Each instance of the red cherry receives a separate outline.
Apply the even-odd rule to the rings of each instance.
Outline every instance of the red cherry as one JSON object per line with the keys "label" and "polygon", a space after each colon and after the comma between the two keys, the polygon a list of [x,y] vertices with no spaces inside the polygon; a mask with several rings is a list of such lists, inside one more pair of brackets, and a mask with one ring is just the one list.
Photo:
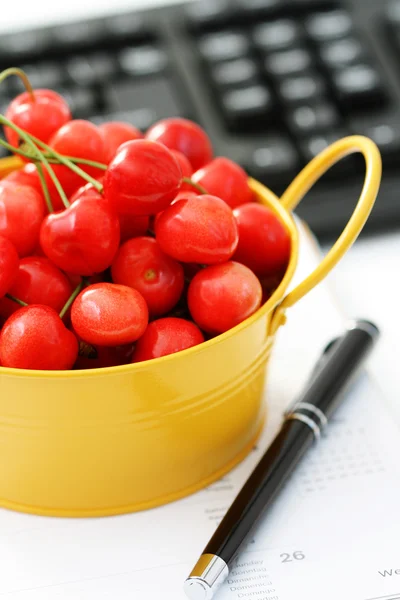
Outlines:
{"label": "red cherry", "polygon": [[123,144],[118,150],[105,173],[104,182],[104,196],[116,210],[118,214],[152,215],[166,208],[178,193],[182,176],[180,166],[169,150],[161,144],[146,140],[135,140]]}
{"label": "red cherry", "polygon": [[[170,151],[173,155],[179,164],[181,168],[182,176],[185,177],[190,177],[193,173],[193,169],[190,162],[186,156],[183,153],[176,150],[171,149]],[[193,186],[191,189],[193,190]]]}
{"label": "red cherry", "polygon": [[[34,91],[34,101],[30,93],[25,92],[17,96],[10,104],[6,112],[6,118],[28,133],[47,143],[52,135],[71,119],[71,114],[68,106],[65,100],[60,95],[53,91],[45,89],[38,89]],[[18,147],[19,143],[19,138],[18,134],[8,127],[4,127],[5,133],[7,139],[14,147]]]}
{"label": "red cherry", "polygon": [[78,351],[78,343],[74,334],[66,328],[62,320],[53,308],[40,305],[33,305],[18,309],[6,322],[0,334],[0,359],[2,366],[7,367],[26,369],[53,370],[66,370],[71,369],[77,357]]}
{"label": "red cherry", "polygon": [[216,196],[222,199],[233,209],[240,205],[251,201],[253,195],[248,183],[248,177],[245,171],[239,165],[227,158],[223,157],[218,157],[204,167],[193,174],[192,180],[202,186],[208,193]]}
{"label": "red cherry", "polygon": [[138,291],[126,286],[108,283],[99,283],[90,286],[81,292],[72,305],[71,316],[72,325],[78,336],[88,343],[101,346],[114,346],[132,343],[142,336],[148,324],[148,310],[145,300]]}
{"label": "red cherry", "polygon": [[18,254],[14,246],[7,238],[0,236],[0,298],[2,298],[10,289],[17,275],[18,271],[19,259]]}
{"label": "red cherry", "polygon": [[[62,272],[46,258],[37,256],[32,256],[21,259],[17,275],[15,280],[9,291],[9,293],[30,305],[35,304],[39,304],[49,306],[59,313],[71,295],[73,290],[72,286],[66,275]],[[8,317],[18,310],[19,306],[14,302],[4,297],[0,302],[0,315]]]}
{"label": "red cherry", "polygon": [[262,298],[262,288],[260,282],[251,270],[239,263],[230,261],[220,265],[216,265],[203,269],[195,275],[189,286],[188,295],[188,301],[189,309],[193,319],[201,329],[212,334],[220,334],[234,327],[250,316],[260,307]]}
{"label": "red cherry", "polygon": [[160,248],[156,240],[149,237],[137,237],[128,241],[121,246],[113,262],[111,269],[113,281],[133,288],[140,292],[146,301],[151,317],[163,315],[172,309],[177,303],[182,293],[184,286],[184,275],[182,265],[164,253]]}
{"label": "red cherry", "polygon": [[168,118],[158,122],[151,127],[146,134],[146,138],[152,140],[162,143],[170,149],[177,150],[186,156],[191,164],[193,169],[197,170],[209,162],[212,158],[213,154],[211,142],[205,131],[197,124],[189,120],[181,118]]}
{"label": "red cherry", "polygon": [[202,264],[214,264],[227,261],[233,254],[238,242],[238,235],[236,223],[232,211],[224,201],[216,197],[208,195],[201,195],[194,198],[183,199],[176,202],[163,212],[156,220],[156,238],[161,248],[165,253],[182,262],[192,262]]}
{"label": "red cherry", "polygon": [[61,269],[72,274],[85,275],[92,275],[103,271],[110,266],[119,246],[120,236],[118,219],[104,200],[99,200],[90,196],[83,196],[72,204],[69,208],[61,212],[48,215],[43,222],[40,233],[40,242],[43,250],[48,258]]}
{"label": "red cherry", "polygon": [[116,347],[96,346],[80,341],[79,346],[79,351],[77,360],[74,366],[74,369],[85,369],[104,368],[131,363],[134,346],[133,344],[117,346]]}
{"label": "red cherry", "polygon": [[100,125],[98,128],[104,142],[105,151],[104,160],[107,165],[114,157],[119,147],[124,143],[131,140],[140,139],[144,137],[143,133],[135,127],[127,123],[121,122],[107,122]]}
{"label": "red cherry", "polygon": [[133,363],[149,360],[175,353],[197,345],[204,341],[204,336],[198,327],[193,323],[184,319],[172,317],[168,317],[153,321],[148,326],[143,336],[137,341],[132,359]]}
{"label": "red cherry", "polygon": [[44,198],[43,193],[42,186],[37,170],[35,163],[26,163],[23,168],[13,171],[6,176],[3,180],[20,185],[25,185],[29,186],[33,188]]}
{"label": "red cherry", "polygon": [[[91,122],[84,120],[72,120],[67,123],[56,132],[48,142],[53,149],[62,155],[76,157],[103,163],[105,162],[105,150],[103,138],[97,127]],[[67,167],[62,165],[53,165],[53,168],[58,178],[65,193],[69,197],[81,186],[84,180]],[[79,165],[85,172],[95,178],[100,177],[104,172],[91,166],[83,165]],[[46,181],[49,182],[49,177],[46,172]],[[51,189],[54,185],[49,183]]]}
{"label": "red cherry", "polygon": [[233,259],[247,266],[260,277],[264,278],[281,272],[286,266],[290,256],[291,244],[289,234],[276,215],[268,208],[257,203],[247,203],[234,210],[234,214],[237,221],[239,234],[239,242]]}
{"label": "red cherry", "polygon": [[90,196],[102,200],[104,199],[102,194],[96,190],[92,183],[86,183],[78,188],[70,197],[69,200],[70,204],[73,204],[77,200],[83,196]]}
{"label": "red cherry", "polygon": [[26,256],[32,253],[38,244],[40,227],[45,215],[45,209],[42,197],[32,187],[20,185],[7,181],[2,181],[0,184],[0,234],[10,240],[14,245],[20,257]]}

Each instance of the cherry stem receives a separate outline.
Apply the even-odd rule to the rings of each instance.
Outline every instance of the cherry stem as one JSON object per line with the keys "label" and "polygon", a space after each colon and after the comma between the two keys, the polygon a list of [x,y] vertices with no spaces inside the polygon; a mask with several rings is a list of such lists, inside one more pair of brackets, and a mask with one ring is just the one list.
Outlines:
{"label": "cherry stem", "polygon": [[63,318],[70,307],[73,303],[76,298],[82,290],[88,283],[88,281],[84,276],[81,281],[77,287],[75,289],[69,298],[59,314],[60,318],[63,319]]}
{"label": "cherry stem", "polygon": [[54,172],[54,171],[41,151],[35,144],[33,141],[33,136],[31,136],[26,132],[18,127],[4,116],[0,114],[0,123],[7,126],[16,132],[21,139],[26,142],[36,155],[39,161],[43,163],[46,167],[49,175],[53,182],[56,188],[65,207],[68,208],[70,204],[60,183]]}
{"label": "cherry stem", "polygon": [[47,184],[45,178],[43,168],[41,164],[37,162],[36,166],[41,184],[45,200],[49,213],[53,213],[54,211],[51,200]]}
{"label": "cherry stem", "polygon": [[25,307],[29,305],[25,302],[6,292],[5,297],[14,302],[18,304],[22,307]]}
{"label": "cherry stem", "polygon": [[0,73],[0,84],[8,77],[14,75],[18,76],[21,80],[24,85],[26,90],[30,95],[33,102],[35,101],[35,97],[33,89],[28,77],[22,69],[14,67],[12,67],[5,70]]}
{"label": "cherry stem", "polygon": [[[94,161],[86,159],[76,157],[64,156],[63,154],[63,158],[64,158],[72,163],[88,165],[103,171],[107,170],[108,166],[108,165]],[[52,160],[48,152],[44,153],[44,154],[48,159]],[[57,161],[59,160],[58,158]]]}
{"label": "cherry stem", "polygon": [[190,185],[202,194],[208,194],[208,193],[205,189],[205,188],[191,180],[190,178],[186,177],[182,177],[182,183],[185,183]]}
{"label": "cherry stem", "polygon": [[69,159],[55,151],[49,146],[34,136],[30,135],[31,140],[36,144],[46,151],[47,155],[52,156],[58,160],[60,164],[63,164],[93,186],[99,193],[102,193],[103,187],[101,183],[89,175],[87,173],[72,162]]}

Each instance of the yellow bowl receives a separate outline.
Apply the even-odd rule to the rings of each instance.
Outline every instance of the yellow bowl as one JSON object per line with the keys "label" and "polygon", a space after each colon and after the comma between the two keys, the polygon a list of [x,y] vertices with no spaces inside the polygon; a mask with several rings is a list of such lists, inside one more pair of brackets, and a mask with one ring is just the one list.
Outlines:
{"label": "yellow bowl", "polygon": [[[381,173],[380,153],[372,141],[356,135],[336,142],[310,163],[291,184],[279,201],[273,193],[252,179],[251,186],[259,201],[273,209],[291,236],[291,257],[285,276],[271,298],[251,317],[233,329],[197,347],[153,361],[117,367],[85,371],[51,372],[0,368],[0,444],[2,457],[0,471],[0,506],[34,514],[78,517],[110,515],[150,508],[185,496],[215,481],[245,457],[253,445],[264,423],[266,411],[262,401],[266,366],[276,330],[285,322],[285,311],[318,283],[340,259],[355,240],[369,215],[379,188]],[[364,187],[354,213],[338,241],[316,270],[291,293],[286,294],[298,260],[298,233],[290,212],[322,174],[341,158],[353,152],[362,152],[366,160],[366,177]],[[18,159],[0,163],[7,171],[19,165]]]}

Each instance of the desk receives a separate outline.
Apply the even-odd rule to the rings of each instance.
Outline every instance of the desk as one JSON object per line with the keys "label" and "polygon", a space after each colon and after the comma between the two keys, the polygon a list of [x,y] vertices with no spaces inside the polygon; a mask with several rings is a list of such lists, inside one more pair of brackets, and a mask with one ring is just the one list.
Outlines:
{"label": "desk", "polygon": [[[381,326],[383,333],[382,340],[371,362],[371,367],[385,392],[392,395],[394,390],[400,390],[400,370],[395,362],[397,337],[400,332],[400,313],[397,294],[400,251],[400,232],[359,240],[354,247],[329,278],[329,282],[346,315],[369,318]],[[3,11],[0,26],[0,31],[10,31],[14,29],[28,28],[37,24],[49,24],[66,20],[73,20],[80,17],[112,13],[136,8],[149,8],[162,4],[173,4],[176,0],[115,0],[111,3],[107,0],[68,0],[68,2],[56,2],[52,0],[20,0],[13,4],[8,3],[7,8]]]}

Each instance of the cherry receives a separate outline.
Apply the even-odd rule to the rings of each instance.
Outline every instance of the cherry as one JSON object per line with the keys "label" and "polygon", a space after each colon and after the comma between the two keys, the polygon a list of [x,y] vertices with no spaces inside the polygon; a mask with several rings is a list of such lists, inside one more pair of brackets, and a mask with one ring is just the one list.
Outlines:
{"label": "cherry", "polygon": [[[139,216],[128,214],[119,214],[118,218],[120,226],[120,238],[122,242],[135,237],[145,235],[149,227],[149,216]],[[98,199],[103,200],[103,196],[97,191],[91,183],[87,183],[76,191],[70,198],[70,202],[71,204],[84,195],[89,195]],[[98,181],[102,181],[101,177]]]}
{"label": "cherry", "polygon": [[[62,272],[46,258],[37,256],[32,256],[21,259],[15,281],[9,290],[11,295],[23,301],[29,305],[38,304],[49,306],[59,313],[71,295],[73,290],[72,286],[66,275]],[[18,304],[4,297],[0,302],[0,315],[7,317],[14,313],[19,308]]]}
{"label": "cherry", "polygon": [[[94,123],[84,120],[72,120],[67,123],[56,132],[51,138],[48,143],[58,154],[104,163],[105,153],[104,141],[100,132]],[[83,179],[64,165],[53,165],[54,172],[59,180],[64,191],[69,198],[83,183]],[[95,178],[99,177],[104,173],[100,169],[86,165],[79,165],[86,173]],[[52,191],[51,195],[53,198],[54,190],[54,185],[46,172],[46,181]]]}
{"label": "cherry", "polygon": [[209,162],[212,158],[213,153],[211,143],[209,138],[205,131],[197,124],[189,120],[182,118],[169,118],[160,121],[153,125],[146,133],[146,138],[152,140],[160,142],[170,149],[177,150],[186,156],[191,164],[193,169],[197,170]]}
{"label": "cherry", "polygon": [[184,277],[183,268],[181,264],[164,253],[155,239],[148,237],[137,237],[128,241],[121,246],[112,264],[111,270],[113,282],[126,285],[139,291],[145,299],[151,317],[163,315],[172,309],[178,302],[184,287]]}
{"label": "cherry", "polygon": [[26,163],[24,167],[11,172],[2,181],[6,181],[20,185],[26,185],[31,187],[35,189],[44,199],[43,195],[42,186],[35,163]]}
{"label": "cherry", "polygon": [[252,192],[248,184],[248,178],[246,173],[239,165],[227,158],[223,157],[217,157],[204,167],[193,174],[192,180],[203,187],[208,193],[216,196],[222,199],[233,209],[240,205],[251,201],[253,196]]}
{"label": "cherry", "polygon": [[262,288],[259,281],[252,271],[240,263],[230,261],[220,265],[214,265],[203,269],[195,275],[189,286],[188,293],[188,306],[193,319],[201,329],[212,334],[220,334],[234,327],[250,316],[260,307],[262,298]]}
{"label": "cherry", "polygon": [[182,174],[179,164],[170,151],[161,144],[146,140],[136,140],[127,142],[120,147],[105,173],[104,182],[104,196],[116,210],[118,214],[153,215],[167,207],[178,193],[181,182]]}
{"label": "cherry", "polygon": [[43,199],[37,191],[31,187],[3,180],[0,184],[0,234],[10,240],[14,245],[20,257],[23,257],[32,253],[38,244],[40,228],[45,215],[45,208]]}
{"label": "cherry", "polygon": [[128,141],[138,139],[142,139],[144,136],[140,130],[130,124],[116,121],[117,122],[107,122],[98,126],[99,131],[103,139],[105,148],[104,161],[107,164],[113,159],[120,145]]}
{"label": "cherry", "polygon": [[257,203],[248,203],[240,206],[233,211],[237,221],[239,234],[239,242],[233,259],[247,266],[258,276],[264,278],[282,272],[286,267],[290,256],[291,244],[289,234],[276,215],[268,208]]}
{"label": "cherry", "polygon": [[79,351],[77,360],[74,366],[74,369],[84,369],[103,368],[127,364],[131,363],[134,346],[131,344],[112,347],[100,346],[94,346],[80,340],[79,347]]}
{"label": "cherry", "polygon": [[110,266],[119,246],[120,236],[118,219],[106,201],[90,196],[82,196],[67,209],[61,212],[48,215],[43,222],[40,233],[40,242],[43,250],[48,258],[61,269],[69,273],[89,276],[103,271]]}
{"label": "cherry", "polygon": [[[182,176],[185,177],[190,177],[193,173],[193,169],[190,162],[186,156],[183,153],[176,150],[171,149],[170,151],[171,153],[175,158],[179,164],[181,168]],[[193,190],[193,186],[189,189]],[[187,185],[189,184],[184,184]]]}
{"label": "cherry", "polygon": [[[55,92],[47,89],[38,89],[34,91],[34,100],[29,92],[25,92],[17,96],[9,105],[5,116],[14,124],[28,133],[47,143],[53,134],[71,119],[71,114],[68,106],[64,98]],[[19,144],[19,137],[17,133],[8,127],[4,127],[5,135],[10,144],[17,148]]]}
{"label": "cherry", "polygon": [[74,334],[66,328],[62,320],[53,308],[40,305],[32,305],[18,309],[6,322],[0,334],[0,361],[3,367],[46,370],[64,370],[71,369],[77,357],[78,351],[78,343]]}
{"label": "cherry", "polygon": [[177,201],[159,215],[155,223],[156,238],[164,252],[177,260],[184,262],[192,262],[202,264],[214,264],[226,261],[234,254],[238,241],[238,231],[233,213],[229,206],[222,200],[216,197],[208,195],[201,195],[194,198],[184,199]]}
{"label": "cherry", "polygon": [[204,341],[204,336],[198,327],[193,323],[184,319],[172,317],[168,317],[153,321],[148,326],[143,336],[137,341],[131,362],[138,362],[158,358],[184,350],[197,345]]}
{"label": "cherry", "polygon": [[7,238],[0,236],[0,298],[2,298],[10,289],[17,275],[18,271],[19,259],[18,254],[14,246]]}
{"label": "cherry", "polygon": [[142,336],[148,324],[148,310],[145,300],[139,292],[129,287],[110,283],[100,283],[89,286],[81,292],[72,305],[71,316],[72,325],[75,331],[81,339],[91,344],[102,346],[114,346],[132,343]]}

